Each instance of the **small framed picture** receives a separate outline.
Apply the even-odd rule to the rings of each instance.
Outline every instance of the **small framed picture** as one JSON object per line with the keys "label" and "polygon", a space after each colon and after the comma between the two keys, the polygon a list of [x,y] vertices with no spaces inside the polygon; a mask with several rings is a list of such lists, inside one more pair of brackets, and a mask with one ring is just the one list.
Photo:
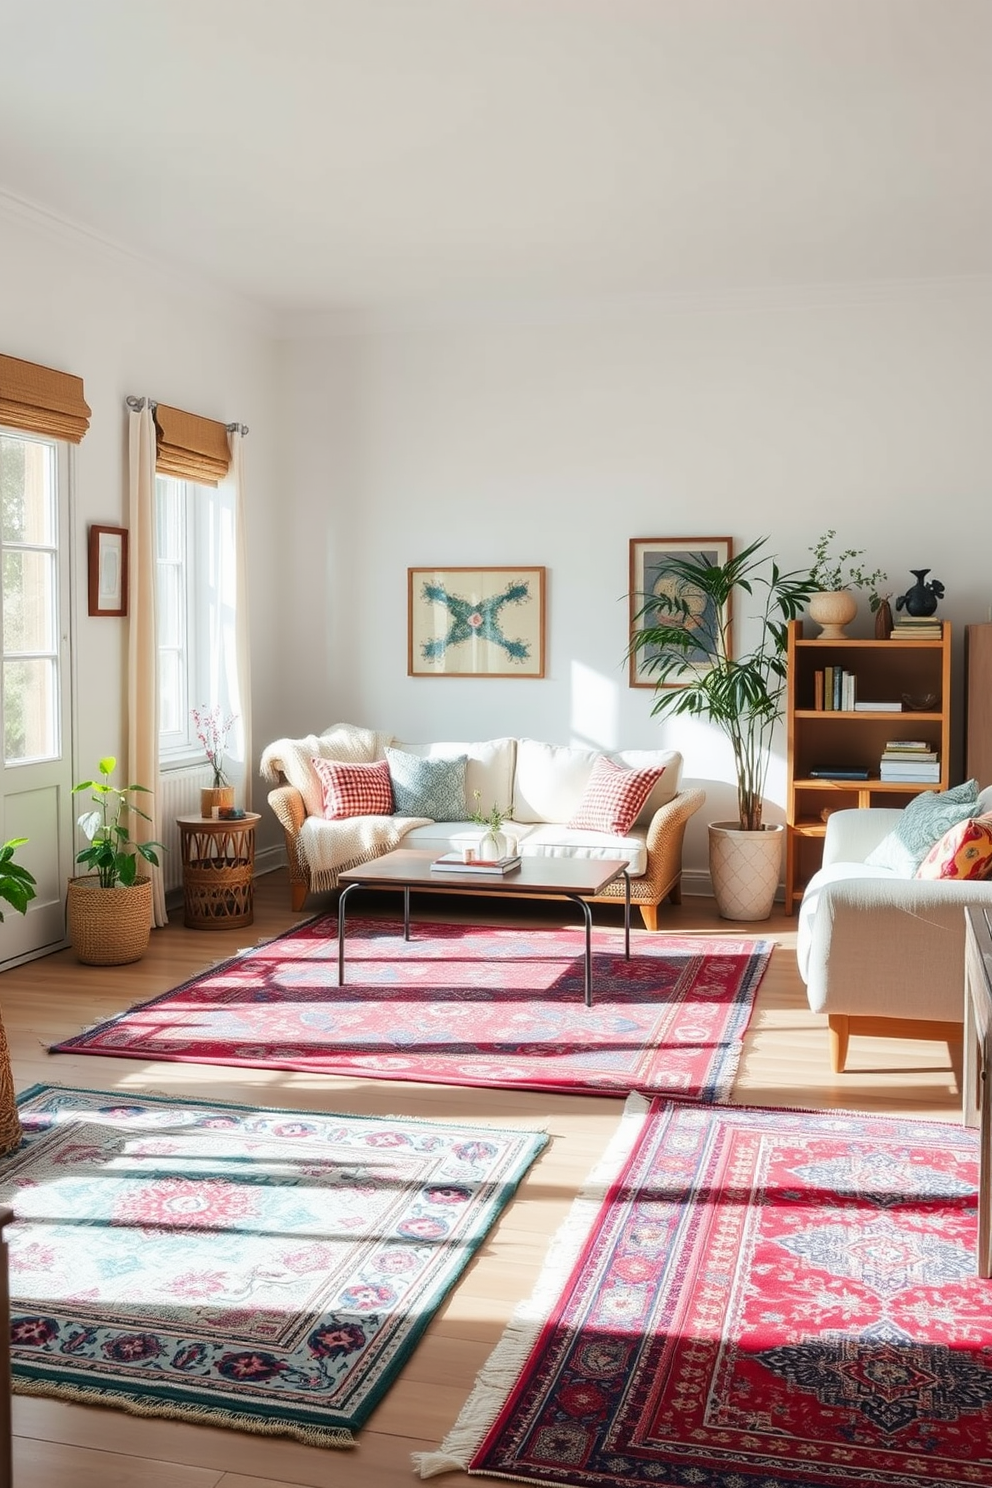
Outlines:
{"label": "small framed picture", "polygon": [[128,587],[128,530],[122,528],[92,525],[89,530],[88,573],[88,612],[90,616],[126,616]]}
{"label": "small framed picture", "polygon": [[[632,641],[637,632],[651,627],[656,615],[661,624],[678,625],[691,635],[692,645],[676,653],[684,660],[688,674],[682,683],[675,674],[659,685],[656,675],[657,652],[649,644],[629,651],[630,687],[677,687],[696,677],[707,668],[715,656],[718,627],[722,621],[729,636],[730,608],[721,617],[714,613],[714,602],[671,564],[671,560],[721,567],[733,556],[731,538],[692,537],[630,539],[630,632]],[[649,608],[652,597],[666,595],[670,605],[655,611]]]}
{"label": "small framed picture", "polygon": [[408,676],[544,677],[545,579],[544,567],[408,568]]}

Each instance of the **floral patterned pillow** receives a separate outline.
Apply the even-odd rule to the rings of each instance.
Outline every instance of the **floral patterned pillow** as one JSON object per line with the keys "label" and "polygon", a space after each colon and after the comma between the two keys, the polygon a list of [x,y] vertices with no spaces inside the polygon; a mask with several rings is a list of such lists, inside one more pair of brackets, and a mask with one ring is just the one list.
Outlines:
{"label": "floral patterned pillow", "polygon": [[965,820],[950,828],[930,850],[924,858],[916,872],[916,878],[927,880],[982,880],[992,875],[992,816]]}

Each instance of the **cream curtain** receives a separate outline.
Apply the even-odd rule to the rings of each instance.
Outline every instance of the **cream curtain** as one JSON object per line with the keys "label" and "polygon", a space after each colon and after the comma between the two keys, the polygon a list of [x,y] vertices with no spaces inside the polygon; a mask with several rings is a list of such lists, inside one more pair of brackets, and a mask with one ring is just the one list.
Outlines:
{"label": "cream curtain", "polygon": [[[155,794],[141,798],[141,808],[154,819],[148,823],[136,816],[132,823],[132,834],[137,841],[162,840],[158,824],[159,761],[158,736],[158,688],[155,562],[155,503],[156,426],[147,398],[129,402],[129,563],[128,608],[129,615],[127,780],[148,786]],[[153,888],[153,925],[158,928],[167,924],[163,873],[149,866]]]}
{"label": "cream curtain", "polygon": [[227,480],[232,486],[235,528],[235,670],[237,697],[235,709],[240,715],[244,764],[242,795],[244,810],[252,810],[252,751],[247,549],[245,510],[244,443],[245,428],[237,424],[227,426],[230,459]]}

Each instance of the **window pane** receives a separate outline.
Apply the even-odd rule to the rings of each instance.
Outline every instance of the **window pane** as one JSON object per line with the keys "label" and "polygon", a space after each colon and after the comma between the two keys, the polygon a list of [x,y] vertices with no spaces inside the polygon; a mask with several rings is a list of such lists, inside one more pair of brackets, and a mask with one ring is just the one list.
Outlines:
{"label": "window pane", "polygon": [[58,757],[58,724],[56,704],[56,663],[49,658],[3,662],[4,739],[5,757],[8,764],[31,760]]}
{"label": "window pane", "polygon": [[55,545],[55,501],[54,450],[52,446],[37,440],[27,440],[3,434],[0,438],[0,507],[2,511],[2,535],[5,542],[24,542],[45,545]]}
{"label": "window pane", "polygon": [[54,651],[55,554],[49,552],[9,549],[3,553],[2,581],[3,585],[3,645],[5,654],[16,652]]}
{"label": "window pane", "polygon": [[159,478],[156,482],[156,503],[157,555],[159,562],[177,563],[182,561],[185,547],[184,492],[180,482]]}
{"label": "window pane", "polygon": [[158,637],[160,646],[164,648],[175,648],[181,645],[183,638],[183,624],[185,609],[181,570],[172,565],[160,564],[157,573],[158,595]]}
{"label": "window pane", "polygon": [[159,726],[160,735],[177,733],[185,735],[186,729],[180,653],[173,651],[159,650],[159,707],[160,711]]}

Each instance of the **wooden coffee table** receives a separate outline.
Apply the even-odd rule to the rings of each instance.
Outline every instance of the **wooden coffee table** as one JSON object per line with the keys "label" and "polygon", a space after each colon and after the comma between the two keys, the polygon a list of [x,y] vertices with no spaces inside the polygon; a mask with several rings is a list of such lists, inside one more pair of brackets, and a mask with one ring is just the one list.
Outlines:
{"label": "wooden coffee table", "polygon": [[592,1006],[591,934],[592,916],[588,900],[596,897],[610,884],[623,877],[625,890],[624,905],[625,957],[630,959],[630,881],[626,862],[606,860],[563,858],[524,858],[519,867],[506,875],[483,875],[477,872],[432,872],[430,866],[437,856],[435,852],[397,849],[358,867],[341,872],[337,878],[341,889],[338,905],[338,959],[339,985],[344,985],[345,925],[345,905],[350,893],[358,887],[403,889],[404,901],[404,939],[410,940],[410,891],[501,896],[565,898],[581,906],[585,924],[584,987],[585,1006]]}

